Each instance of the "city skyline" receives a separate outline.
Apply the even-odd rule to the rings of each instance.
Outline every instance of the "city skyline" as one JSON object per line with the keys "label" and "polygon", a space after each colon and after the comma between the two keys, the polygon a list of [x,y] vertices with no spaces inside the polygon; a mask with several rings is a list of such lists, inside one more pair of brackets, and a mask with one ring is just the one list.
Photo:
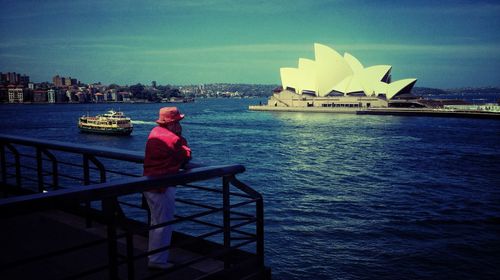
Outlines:
{"label": "city skyline", "polygon": [[50,81],[54,75],[78,77],[80,81],[124,84],[149,83],[154,80],[161,84],[236,83],[280,84],[279,71],[280,67],[296,67],[296,57],[314,58],[313,43],[317,42],[330,46],[341,53],[348,52],[365,62],[366,66],[381,64],[393,65],[395,79],[406,77],[418,78],[417,87],[449,88],[467,86],[499,86],[500,50],[500,36],[497,31],[500,26],[500,4],[495,1],[443,1],[436,3],[429,1],[412,2],[366,1],[308,1],[304,0],[286,1],[164,1],[46,1],[0,1],[3,11],[0,22],[0,70],[29,74],[34,82]]}

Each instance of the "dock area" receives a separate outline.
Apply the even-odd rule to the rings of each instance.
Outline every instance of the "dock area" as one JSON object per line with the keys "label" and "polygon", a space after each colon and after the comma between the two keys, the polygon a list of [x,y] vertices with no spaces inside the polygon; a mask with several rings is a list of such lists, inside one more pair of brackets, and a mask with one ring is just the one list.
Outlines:
{"label": "dock area", "polygon": [[422,108],[370,108],[368,109],[355,111],[357,115],[385,115],[408,116],[416,116],[439,117],[471,118],[490,119],[500,119],[500,112],[487,111],[465,110],[436,109]]}
{"label": "dock area", "polygon": [[343,108],[337,107],[303,107],[281,106],[276,106],[276,107],[265,105],[253,105],[249,106],[249,110],[254,111],[266,111],[289,112],[307,112],[330,113],[340,113],[355,114],[359,108],[341,107]]}
{"label": "dock area", "polygon": [[348,107],[306,107],[276,106],[276,107],[265,105],[256,105],[254,106],[249,106],[249,110],[254,111],[290,112],[330,113],[342,113],[362,115],[385,115],[408,116],[446,117],[472,118],[491,119],[500,119],[500,111],[461,110],[424,108],[394,108],[390,107],[384,108],[370,108]]}
{"label": "dock area", "polygon": [[[87,275],[78,273],[98,268],[107,263],[108,248],[106,242],[102,242],[106,237],[106,226],[97,222],[87,229],[85,218],[59,210],[49,210],[2,220],[2,229],[0,233],[2,252],[0,256],[1,271],[0,275],[2,279],[63,279],[72,278],[93,279],[108,279],[108,274],[106,270]],[[139,259],[134,261],[134,278],[139,279],[151,278],[160,279],[215,279],[215,274],[224,272],[224,262],[214,258],[209,258],[201,262],[180,266],[187,261],[203,257],[203,252],[175,246],[188,238],[176,232],[173,239],[173,246],[178,247],[171,250],[170,262],[177,268],[165,272],[147,269],[146,259]],[[147,237],[134,234],[134,255],[147,253]],[[77,247],[84,243],[95,244],[83,249],[65,254],[47,255],[48,252],[59,251]],[[129,279],[127,263],[121,263],[118,267],[118,278],[123,279]],[[118,241],[118,254],[126,255],[127,246],[125,242]]]}
{"label": "dock area", "polygon": [[[206,166],[191,164],[177,174],[147,177],[141,175],[143,155],[123,150],[0,134],[0,223],[2,227],[0,234],[0,279],[207,279],[271,279],[271,269],[264,264],[264,221],[263,198],[258,192],[235,177],[246,170],[243,165]],[[149,225],[149,210],[141,197],[143,192],[167,185],[176,185],[178,194],[176,198],[177,211],[173,220],[153,226]],[[150,229],[174,225],[174,232],[171,245],[148,251],[147,238]],[[171,266],[167,269],[153,270],[147,267],[148,256],[169,249]]]}

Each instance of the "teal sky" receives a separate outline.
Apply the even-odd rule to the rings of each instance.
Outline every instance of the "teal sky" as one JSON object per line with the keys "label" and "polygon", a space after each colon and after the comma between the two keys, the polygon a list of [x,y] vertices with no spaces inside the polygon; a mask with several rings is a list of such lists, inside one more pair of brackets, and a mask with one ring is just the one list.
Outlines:
{"label": "teal sky", "polygon": [[349,52],[360,60],[365,67],[378,64],[392,65],[393,79],[418,78],[417,86],[448,88],[468,86],[500,86],[500,1],[426,1],[270,0],[257,1],[247,0],[187,0],[181,1],[69,0],[0,0],[0,72],[13,71],[28,74],[34,82],[48,81],[56,74],[73,77],[87,83],[94,82],[129,84],[141,83],[149,84],[154,80],[161,84],[193,84],[218,82],[280,84],[279,67],[297,67],[299,57],[314,58],[313,46],[315,42],[327,45],[342,53]]}

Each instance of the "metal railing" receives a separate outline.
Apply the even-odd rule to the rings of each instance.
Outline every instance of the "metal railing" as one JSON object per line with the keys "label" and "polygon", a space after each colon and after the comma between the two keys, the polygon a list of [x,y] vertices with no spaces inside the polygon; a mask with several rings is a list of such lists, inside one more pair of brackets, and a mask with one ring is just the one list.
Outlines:
{"label": "metal railing", "polygon": [[[0,277],[3,270],[28,264],[51,256],[62,255],[100,244],[107,243],[108,263],[72,274],[69,278],[79,278],[107,270],[110,279],[118,279],[119,267],[126,266],[126,277],[131,280],[136,277],[136,262],[160,251],[189,245],[189,242],[202,240],[215,248],[207,254],[179,263],[163,273],[174,271],[208,259],[220,259],[224,264],[224,270],[235,266],[233,254],[242,250],[255,258],[259,270],[264,269],[264,259],[263,200],[260,194],[236,178],[237,174],[244,172],[245,168],[241,165],[219,166],[201,166],[193,164],[185,170],[173,175],[147,177],[141,176],[143,155],[127,151],[53,141],[47,141],[0,134],[0,170],[2,178],[1,185],[4,198],[0,200],[0,218],[11,218],[21,214],[35,213],[49,209],[70,209],[86,215],[88,228],[95,221],[106,226],[106,234],[104,239],[52,252],[48,252],[26,259],[0,264]],[[146,222],[149,213],[145,209],[140,193],[167,185],[178,185],[178,197],[176,201],[178,212],[174,220],[151,227]],[[191,237],[170,246],[147,252],[134,252],[134,235],[146,235],[150,229],[166,226],[176,223],[176,231]],[[125,254],[118,249],[118,241],[126,244]]]}

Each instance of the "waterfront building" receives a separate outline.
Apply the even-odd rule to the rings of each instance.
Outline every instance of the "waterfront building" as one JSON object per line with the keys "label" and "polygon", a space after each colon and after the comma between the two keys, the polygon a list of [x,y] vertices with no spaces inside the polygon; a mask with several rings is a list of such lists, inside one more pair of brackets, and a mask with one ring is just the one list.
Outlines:
{"label": "waterfront building", "polygon": [[8,99],[9,103],[23,103],[24,101],[24,97],[23,88],[20,86],[14,86],[12,85],[8,87]]}
{"label": "waterfront building", "polygon": [[62,87],[63,83],[62,79],[64,79],[58,75],[57,75],[53,77],[53,83],[55,87]]}
{"label": "waterfront building", "polygon": [[19,75],[18,78],[19,76],[18,84],[20,84],[26,87],[30,83],[30,79],[29,76],[25,75]]}
{"label": "waterfront building", "polygon": [[0,73],[0,82],[5,85],[9,84],[13,85],[17,85],[20,84],[26,86],[29,82],[30,78],[26,75],[22,75],[15,72],[9,72],[5,73]]}
{"label": "waterfront building", "polygon": [[48,100],[47,95],[47,91],[45,90],[36,90],[34,91],[33,92],[33,102],[36,103],[46,103]]}
{"label": "waterfront building", "polygon": [[7,81],[12,84],[17,85],[19,82],[19,74],[16,74],[16,72],[11,72],[7,73],[8,80]]}
{"label": "waterfront building", "polygon": [[16,84],[17,83],[16,79],[17,81],[17,74],[14,72],[11,72],[7,73],[7,81],[13,84]]}
{"label": "waterfront building", "polygon": [[69,102],[73,102],[78,100],[78,99],[75,95],[75,93],[69,90],[66,90],[66,97]]}
{"label": "waterfront building", "polygon": [[108,92],[109,99],[107,100],[112,101],[117,101],[117,96],[116,89],[110,89]]}
{"label": "waterfront building", "polygon": [[[412,89],[416,82],[415,78],[392,81],[391,74],[392,67],[388,65],[378,65],[366,67],[356,58],[348,53],[340,54],[332,48],[315,42],[314,46],[315,56],[314,60],[302,58],[298,59],[298,68],[280,68],[282,87],[274,90],[265,107],[284,108],[330,108],[336,111],[355,111],[361,108],[380,107],[388,107],[391,100],[396,99],[400,96],[410,94]],[[259,109],[257,105],[249,109]]]}
{"label": "waterfront building", "polygon": [[117,95],[117,101],[130,102],[131,98],[131,93],[129,92],[118,92]]}
{"label": "waterfront building", "polygon": [[63,89],[57,89],[55,90],[56,96],[56,103],[65,103],[69,101],[70,100],[65,90]]}
{"label": "waterfront building", "polygon": [[0,72],[0,83],[2,84],[6,84],[8,83],[7,78],[7,73]]}
{"label": "waterfront building", "polygon": [[68,86],[68,87],[72,85],[71,77],[66,77],[68,78],[63,78],[63,82],[64,80],[63,84],[64,86]]}
{"label": "waterfront building", "polygon": [[48,103],[55,103],[56,101],[56,97],[55,90],[53,89],[49,89],[47,92]]}
{"label": "waterfront building", "polygon": [[0,103],[8,102],[9,98],[8,99],[9,94],[8,93],[8,89],[1,84],[0,85]]}
{"label": "waterfront building", "polygon": [[98,92],[94,95],[95,97],[95,102],[102,102],[106,101],[104,99],[104,94],[103,94],[99,92]]}
{"label": "waterfront building", "polygon": [[85,97],[83,93],[81,92],[78,92],[74,93],[74,96],[73,93],[72,94],[73,98],[71,99],[73,100],[80,103],[84,103],[85,101]]}

